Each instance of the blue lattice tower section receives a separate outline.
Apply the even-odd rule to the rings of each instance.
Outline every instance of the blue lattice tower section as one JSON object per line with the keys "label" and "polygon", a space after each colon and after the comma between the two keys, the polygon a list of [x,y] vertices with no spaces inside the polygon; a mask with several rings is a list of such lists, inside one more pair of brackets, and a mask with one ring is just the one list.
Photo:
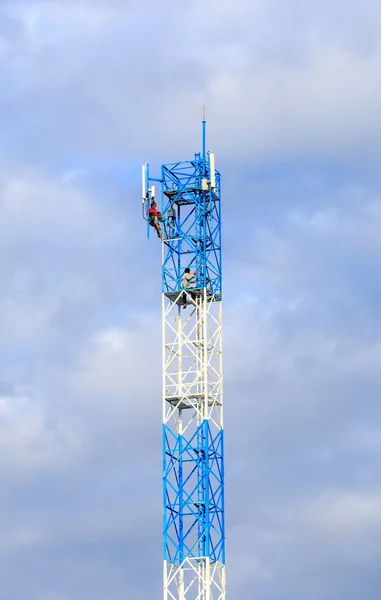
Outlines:
{"label": "blue lattice tower section", "polygon": [[[163,428],[163,468],[164,600],[225,600],[224,461],[222,339],[221,197],[220,188],[220,175],[214,166],[214,155],[206,151],[206,123],[204,118],[202,124],[202,151],[191,160],[162,165],[160,178],[151,178],[148,164],[143,166],[143,214],[147,221],[148,235],[152,232],[161,237],[162,258]],[[148,212],[155,197],[155,183],[161,186],[161,212]]]}

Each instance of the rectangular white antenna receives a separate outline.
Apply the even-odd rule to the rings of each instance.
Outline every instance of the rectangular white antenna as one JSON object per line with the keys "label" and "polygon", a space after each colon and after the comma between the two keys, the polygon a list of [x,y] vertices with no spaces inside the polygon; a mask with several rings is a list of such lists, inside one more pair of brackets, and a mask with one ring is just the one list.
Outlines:
{"label": "rectangular white antenna", "polygon": [[154,200],[155,194],[155,186],[151,186],[151,200]]}
{"label": "rectangular white antenna", "polygon": [[215,189],[216,185],[215,172],[215,157],[213,153],[209,153],[209,157],[210,177],[210,187],[211,189]]}
{"label": "rectangular white antenna", "polygon": [[148,163],[147,163],[142,166],[142,202],[144,203],[145,199],[146,201],[147,187],[146,174]]}

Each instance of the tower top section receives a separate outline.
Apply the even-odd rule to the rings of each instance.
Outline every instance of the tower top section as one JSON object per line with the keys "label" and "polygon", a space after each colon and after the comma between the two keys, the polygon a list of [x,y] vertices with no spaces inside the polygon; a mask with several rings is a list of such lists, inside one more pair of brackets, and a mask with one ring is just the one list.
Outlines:
{"label": "tower top section", "polygon": [[[215,168],[215,159],[214,154],[206,150],[206,121],[204,108],[202,124],[202,145],[201,152],[195,154],[192,160],[175,162],[162,165],[160,178],[151,177],[148,163],[142,166],[142,193],[143,215],[147,222],[147,233],[155,232],[161,240],[163,253],[162,268],[162,292],[175,301],[184,288],[184,273],[192,273],[192,293],[196,295],[206,290],[211,301],[221,301],[222,289],[221,239],[221,207],[220,174]],[[160,184],[160,208],[159,210],[154,183]]]}

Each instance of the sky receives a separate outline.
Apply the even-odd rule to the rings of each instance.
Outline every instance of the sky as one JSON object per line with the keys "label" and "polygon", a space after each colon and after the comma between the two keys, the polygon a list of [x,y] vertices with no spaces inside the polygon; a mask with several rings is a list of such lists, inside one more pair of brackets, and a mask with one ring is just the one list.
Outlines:
{"label": "sky", "polygon": [[4,0],[0,5],[0,382],[0,595],[2,600],[141,600],[162,598],[160,248],[157,239],[147,240],[141,214],[140,185],[141,163],[148,161],[157,173],[162,163],[191,158],[200,149],[202,105],[207,105],[209,147],[223,178],[224,344],[226,464],[227,597],[258,600],[379,600],[381,585],[381,415],[379,403],[381,384],[381,4],[376,0],[191,0],[187,3],[126,0]]}

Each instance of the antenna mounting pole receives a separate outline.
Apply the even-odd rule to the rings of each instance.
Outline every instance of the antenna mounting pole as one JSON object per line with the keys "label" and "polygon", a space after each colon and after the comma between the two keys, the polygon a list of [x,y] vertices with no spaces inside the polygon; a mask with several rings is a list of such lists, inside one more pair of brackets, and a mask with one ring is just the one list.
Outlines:
{"label": "antenna mounting pole", "polygon": [[203,111],[202,130],[202,157],[205,162],[206,154],[206,108],[207,107],[203,106]]}

